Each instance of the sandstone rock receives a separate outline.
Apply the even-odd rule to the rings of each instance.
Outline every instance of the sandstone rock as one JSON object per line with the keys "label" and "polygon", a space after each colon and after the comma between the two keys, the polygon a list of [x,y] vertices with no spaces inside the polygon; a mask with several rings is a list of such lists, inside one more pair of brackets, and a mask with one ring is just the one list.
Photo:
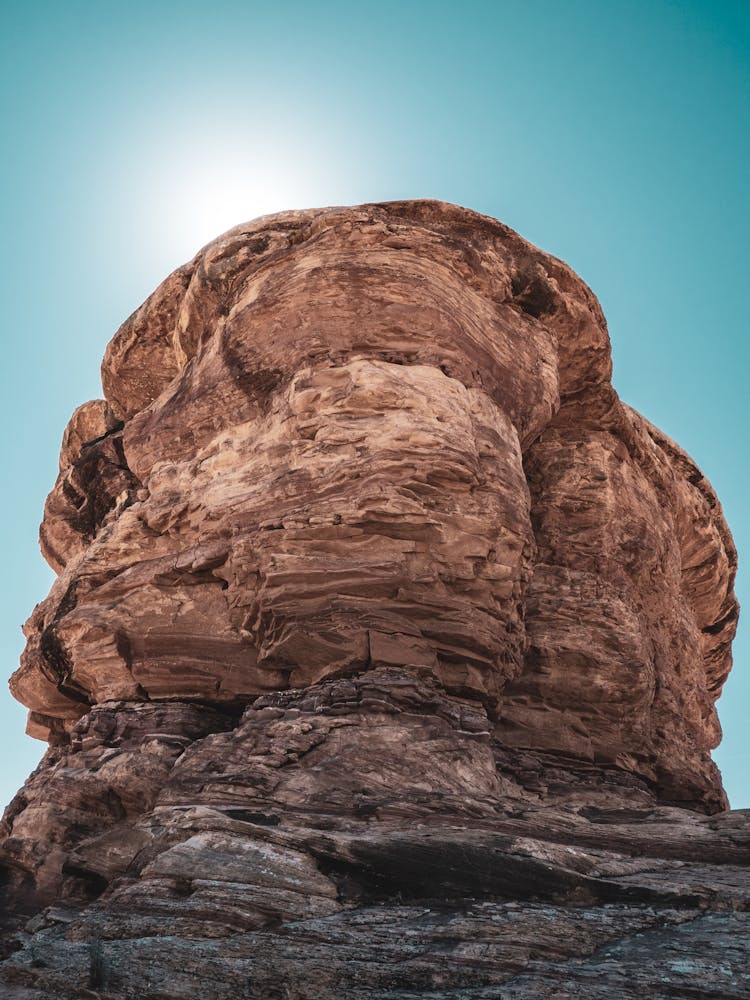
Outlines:
{"label": "sandstone rock", "polygon": [[119,330],[104,356],[105,399],[78,408],[64,436],[59,476],[45,507],[41,547],[59,577],[26,625],[27,647],[11,688],[30,709],[29,731],[50,741],[47,756],[8,809],[3,822],[7,960],[0,970],[9,997],[299,997],[748,995],[748,815],[730,812],[710,752],[721,737],[714,706],[731,664],[736,554],[718,499],[692,460],[613,392],[607,327],[595,297],[572,271],[495,221],[440,202],[405,202],[274,215],[229,231],[172,275]]}

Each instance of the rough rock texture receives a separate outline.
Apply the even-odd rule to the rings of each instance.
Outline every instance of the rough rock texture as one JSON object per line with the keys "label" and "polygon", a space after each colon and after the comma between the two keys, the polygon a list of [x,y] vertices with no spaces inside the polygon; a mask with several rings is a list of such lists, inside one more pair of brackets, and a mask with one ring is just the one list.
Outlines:
{"label": "rough rock texture", "polygon": [[30,709],[29,731],[51,743],[45,759],[4,814],[1,861],[5,895],[3,996],[40,1000],[55,997],[221,998],[416,997],[748,997],[750,816],[730,811],[709,752],[721,738],[714,705],[729,670],[737,610],[732,588],[737,557],[716,496],[688,455],[617,398],[612,386],[608,335],[598,302],[574,272],[494,220],[440,202],[407,202],[280,214],[229,231],[168,278],[114,336],[102,368],[105,397],[77,409],[64,435],[58,478],[46,504],[40,542],[58,580],[25,626],[28,644],[11,690]]}

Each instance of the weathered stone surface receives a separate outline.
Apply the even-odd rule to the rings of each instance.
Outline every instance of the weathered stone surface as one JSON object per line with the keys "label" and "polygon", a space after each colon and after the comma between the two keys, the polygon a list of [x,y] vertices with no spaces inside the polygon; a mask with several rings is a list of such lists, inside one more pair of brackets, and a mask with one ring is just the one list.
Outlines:
{"label": "weathered stone surface", "polygon": [[28,644],[11,689],[30,708],[29,731],[50,741],[50,750],[4,816],[5,949],[0,978],[9,997],[329,997],[748,996],[750,816],[730,812],[710,752],[721,736],[713,704],[729,671],[737,608],[732,589],[737,556],[713,490],[686,454],[617,398],[612,386],[607,328],[595,297],[576,275],[496,221],[440,202],[407,202],[276,215],[231,230],[177,270],[123,326],[107,349],[102,372],[106,398],[77,409],[63,439],[59,476],[45,508],[41,546],[59,578],[26,625]]}

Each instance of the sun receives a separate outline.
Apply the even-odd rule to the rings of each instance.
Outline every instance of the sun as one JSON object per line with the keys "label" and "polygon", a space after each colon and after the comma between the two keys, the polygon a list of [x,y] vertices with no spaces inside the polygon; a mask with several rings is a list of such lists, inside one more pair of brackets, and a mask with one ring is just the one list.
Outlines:
{"label": "sun", "polygon": [[162,273],[165,267],[175,267],[192,258],[197,251],[229,229],[263,215],[296,209],[318,208],[373,200],[369,175],[353,179],[350,161],[334,154],[335,145],[329,123],[313,117],[308,122],[291,121],[278,109],[267,108],[265,113],[241,122],[235,114],[213,107],[209,121],[183,109],[168,121],[149,121],[141,135],[141,155],[135,157],[129,148],[123,148],[115,196],[127,212],[144,271]]}
{"label": "sun", "polygon": [[193,252],[230,228],[259,216],[290,209],[313,207],[320,203],[322,186],[311,163],[276,153],[259,155],[252,152],[224,151],[209,149],[191,155],[180,162],[172,175],[172,181],[163,192],[162,213],[167,216],[174,236]]}

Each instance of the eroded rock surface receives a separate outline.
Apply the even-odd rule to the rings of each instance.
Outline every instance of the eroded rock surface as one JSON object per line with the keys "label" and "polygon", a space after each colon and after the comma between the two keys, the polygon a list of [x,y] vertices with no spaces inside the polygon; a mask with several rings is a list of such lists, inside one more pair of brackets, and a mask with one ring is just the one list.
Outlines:
{"label": "eroded rock surface", "polygon": [[59,577],[25,627],[28,644],[11,690],[30,709],[29,731],[50,742],[50,750],[4,817],[5,960],[0,976],[9,997],[326,997],[747,996],[750,819],[730,811],[710,751],[721,738],[714,705],[731,665],[736,554],[715,493],[688,456],[615,395],[605,320],[593,294],[570,269],[492,219],[437,202],[405,202],[269,216],[226,233],[166,280],[113,337],[102,366],[105,398],[78,408],[65,432],[58,478],[45,507],[41,547]]}

